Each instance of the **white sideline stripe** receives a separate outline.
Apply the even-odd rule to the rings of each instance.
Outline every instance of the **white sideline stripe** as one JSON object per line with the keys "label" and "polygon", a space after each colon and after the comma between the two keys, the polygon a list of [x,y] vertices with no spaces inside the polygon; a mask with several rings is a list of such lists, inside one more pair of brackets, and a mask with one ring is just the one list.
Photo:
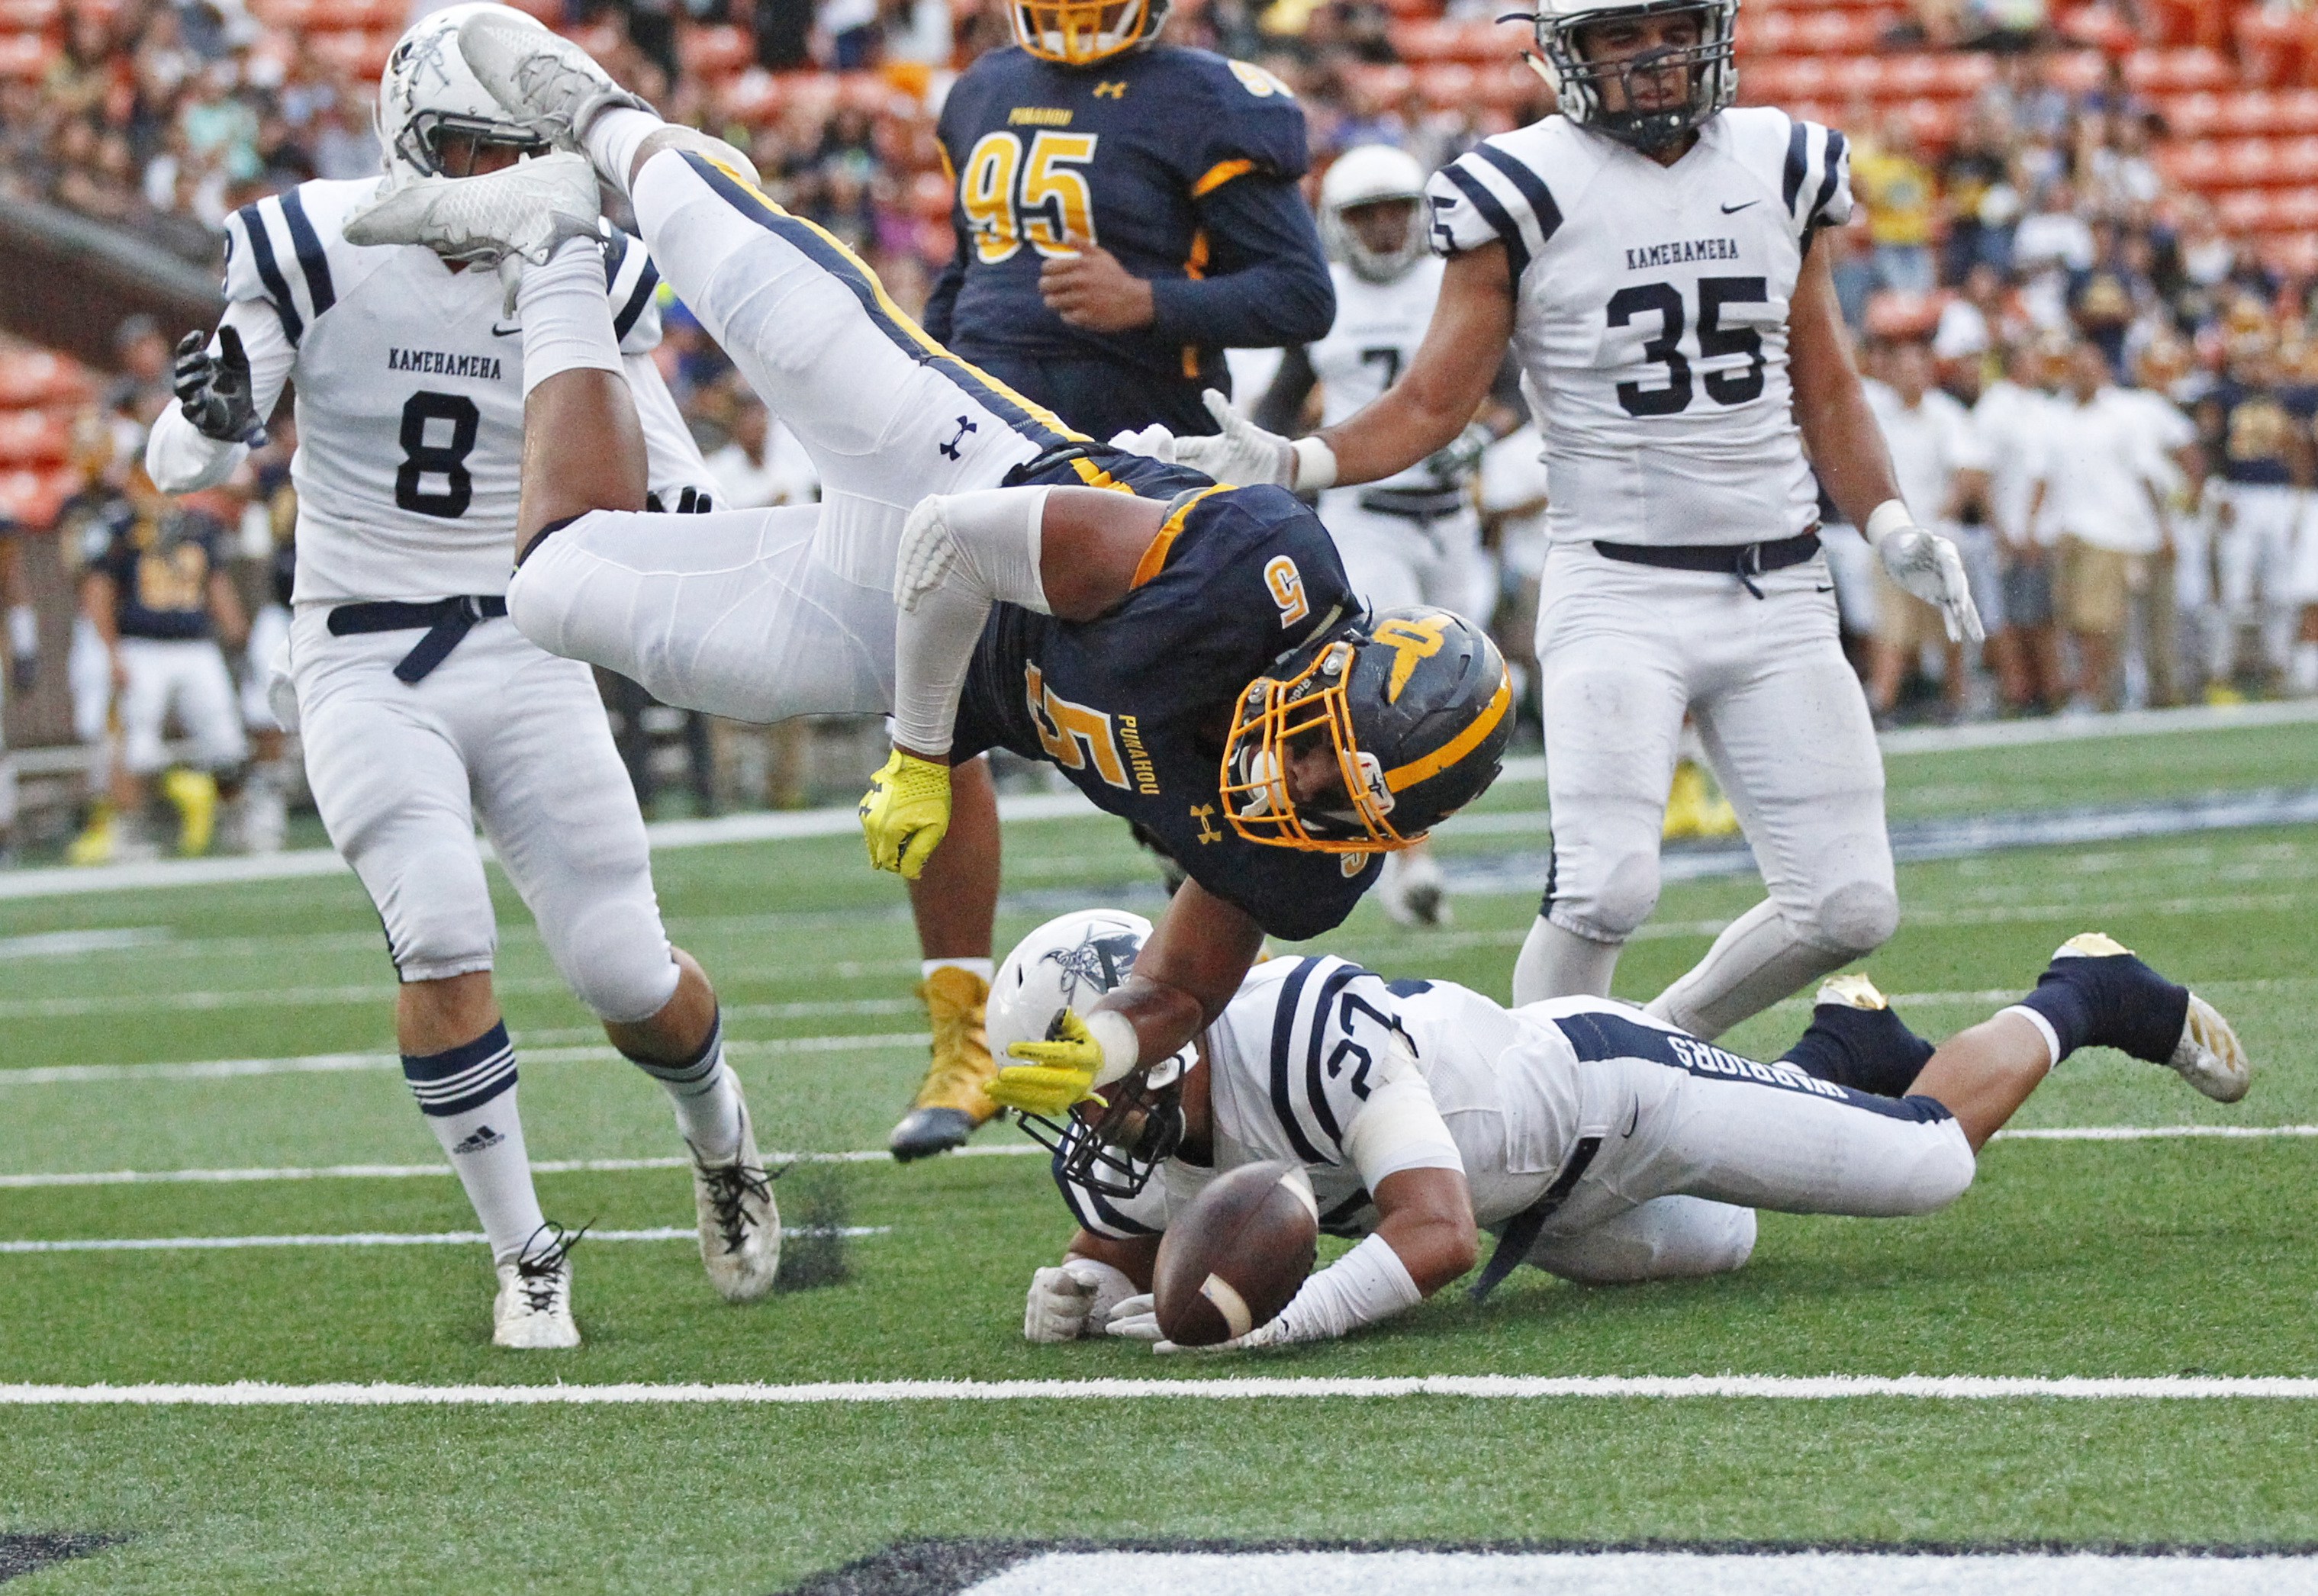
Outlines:
{"label": "white sideline stripe", "polygon": [[[0,1175],[0,1189],[167,1183],[227,1183],[354,1179],[402,1179],[448,1176],[454,1172],[445,1164],[403,1165],[353,1164],[337,1166],[17,1173]],[[679,1157],[535,1161],[529,1165],[535,1175],[588,1172],[625,1172],[689,1169],[690,1160]],[[763,1155],[768,1168],[795,1162],[889,1164],[894,1161],[887,1149],[834,1152],[774,1152]],[[1047,1150],[1031,1143],[999,1143],[956,1149],[945,1157],[1049,1156]]]}
{"label": "white sideline stripe", "polygon": [[[329,1247],[372,1247],[486,1244],[490,1238],[482,1232],[441,1233],[329,1233],[297,1234],[115,1239],[0,1240],[0,1254],[23,1254],[164,1251],[193,1251]],[[698,1240],[696,1228],[663,1226],[628,1230],[588,1230],[585,1239],[590,1242],[654,1242]],[[890,1226],[844,1227],[840,1233],[849,1237],[863,1237],[890,1233]],[[789,1235],[813,1233],[791,1229]]]}
{"label": "white sideline stripe", "polygon": [[251,1381],[212,1384],[83,1385],[0,1384],[0,1405],[268,1406],[846,1404],[908,1403],[1148,1399],[1284,1400],[1441,1397],[1496,1400],[1613,1399],[1738,1399],[1817,1401],[1868,1398],[1969,1401],[2318,1400],[2318,1378],[2276,1376],[2031,1377],[1960,1376],[1466,1376],[1041,1380],[905,1380],[792,1384],[624,1383],[499,1385],[336,1383],[295,1385]]}
{"label": "white sideline stripe", "polygon": [[[400,1054],[361,1053],[271,1058],[142,1063],[41,1066],[18,1070],[0,1070],[0,1087],[157,1080],[196,1080],[286,1074],[400,1071]],[[726,1054],[740,1059],[859,1051],[884,1051],[928,1046],[930,1038],[925,1033],[870,1033],[725,1043]],[[519,1064],[620,1061],[624,1057],[608,1045],[517,1048]]]}
{"label": "white sideline stripe", "polygon": [[[50,1172],[0,1174],[0,1189],[167,1183],[226,1183],[356,1179],[404,1179],[450,1175],[447,1165],[349,1165],[337,1166]],[[2181,1139],[2251,1140],[2318,1137],[2318,1124],[2252,1126],[2193,1125],[2164,1126],[2104,1126],[2011,1128],[1997,1131],[1993,1139],[2050,1142],[2123,1142]],[[689,1160],[675,1157],[535,1161],[530,1165],[535,1174],[643,1171],[689,1168]],[[777,1152],[764,1154],[768,1166],[810,1162],[885,1164],[893,1161],[889,1151],[877,1149],[835,1152]],[[1047,1156],[1047,1149],[1029,1144],[1001,1143],[956,1149],[946,1157]]]}

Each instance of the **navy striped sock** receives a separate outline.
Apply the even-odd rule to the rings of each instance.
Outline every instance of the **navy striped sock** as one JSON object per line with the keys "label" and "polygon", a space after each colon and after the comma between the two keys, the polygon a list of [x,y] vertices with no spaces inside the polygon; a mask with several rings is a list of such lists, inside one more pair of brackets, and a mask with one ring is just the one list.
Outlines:
{"label": "navy striped sock", "polygon": [[402,1054],[404,1074],[424,1114],[439,1117],[461,1115],[483,1104],[516,1084],[517,1072],[512,1044],[502,1020],[472,1042],[430,1055]]}
{"label": "navy striped sock", "polygon": [[737,1081],[723,1062],[721,1012],[700,1049],[687,1060],[672,1064],[631,1057],[637,1067],[660,1082],[668,1093],[681,1133],[702,1157],[714,1163],[728,1161],[741,1148],[742,1105]]}

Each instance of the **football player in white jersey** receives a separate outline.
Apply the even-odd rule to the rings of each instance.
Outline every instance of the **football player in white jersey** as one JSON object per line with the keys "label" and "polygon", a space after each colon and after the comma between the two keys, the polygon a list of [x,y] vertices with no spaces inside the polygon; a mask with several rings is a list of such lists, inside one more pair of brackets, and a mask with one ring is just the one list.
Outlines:
{"label": "football player in white jersey", "polygon": [[[1568,997],[1512,1010],[1449,982],[1388,981],[1336,957],[1280,958],[1257,966],[1192,1047],[1139,1070],[1059,1122],[1025,1116],[1023,1128],[1056,1150],[1056,1182],[1080,1228],[1059,1265],[1035,1273],[1023,1328],[1031,1341],[1159,1337],[1148,1295],[1159,1240],[1170,1222],[1219,1173],[1273,1159],[1301,1168],[1322,1230],[1363,1240],[1309,1278],[1277,1319],[1224,1345],[1246,1348],[1333,1338],[1409,1308],[1472,1269],[1481,1229],[1498,1240],[1472,1295],[1481,1298],[1523,1262],[1586,1284],[1715,1275],[1743,1266],[1756,1243],[1756,1209],[1888,1217],[1936,1211],[1972,1184],[1978,1150],[2072,1050],[2104,1045],[2177,1071],[2206,1096],[2235,1102],[2251,1081],[2245,1052],[2220,1014],[2101,933],[2071,938],[2023,1000],[1935,1049],[1901,1025],[1864,975],[1829,981],[1805,1037],[1779,1062],[1746,1060],[1613,1000]],[[1026,937],[999,969],[988,1010],[993,1047],[1041,1037],[1056,1013],[1083,1009],[1124,977],[1150,927],[1135,915],[1097,910],[1059,918]]]}
{"label": "football player in white jersey", "polygon": [[[1337,313],[1328,335],[1316,343],[1289,347],[1255,413],[1260,426],[1292,426],[1316,386],[1324,425],[1343,420],[1381,395],[1415,356],[1438,298],[1442,266],[1429,250],[1422,218],[1425,173],[1412,157],[1388,145],[1361,145],[1346,151],[1330,166],[1320,185],[1319,228],[1330,256]],[[1377,608],[1429,603],[1486,621],[1495,605],[1495,571],[1482,546],[1473,478],[1482,451],[1501,429],[1477,420],[1449,447],[1378,484],[1324,491],[1318,511],[1336,545],[1353,588]],[[1388,856],[1376,892],[1387,913],[1402,925],[1440,924],[1448,914],[1442,872],[1428,847],[1421,845]]]}
{"label": "football player in white jersey", "polygon": [[[588,668],[540,650],[506,620],[523,450],[524,343],[497,275],[419,247],[356,248],[343,238],[346,217],[385,191],[433,174],[493,170],[542,148],[468,74],[454,41],[465,15],[499,5],[464,4],[424,18],[395,46],[382,85],[378,129],[388,153],[385,178],[309,183],[238,211],[228,224],[227,313],[213,339],[190,334],[178,353],[179,408],[156,426],[147,456],[157,482],[181,491],[220,480],[241,462],[286,381],[295,379],[299,516],[289,671],[310,786],[332,841],[354,866],[378,910],[399,976],[397,1026],[407,1080],[481,1218],[499,1276],[493,1340],[511,1348],[577,1346],[566,1237],[542,1217],[517,1113],[517,1059],[490,985],[497,929],[474,829],[479,820],[562,974],[620,1051],[665,1086],[692,1157],[704,1262],[719,1293],[738,1302],[768,1291],[778,1261],[779,1224],[737,1080],[723,1061],[717,1000],[697,963],[669,944],[658,910],[642,820]],[[701,507],[710,477],[647,353],[658,339],[654,270],[642,246],[614,231],[604,238],[602,275],[660,498]]]}
{"label": "football player in white jersey", "polygon": [[1291,444],[1230,413],[1218,437],[1172,440],[1171,456],[1227,480],[1317,489],[1385,479],[1448,444],[1467,426],[1510,341],[1546,445],[1551,537],[1538,633],[1554,847],[1544,901],[1515,971],[1516,1000],[1608,991],[1620,949],[1658,901],[1659,829],[1684,713],[1691,711],[1767,880],[1769,900],[1730,926],[1700,964],[1652,1002],[1653,1014],[1710,1037],[1888,939],[1899,917],[1877,752],[1865,700],[1839,648],[1832,587],[1817,539],[1818,479],[1904,588],[1941,607],[1952,636],[1981,636],[1960,556],[1906,506],[1853,364],[1819,230],[1851,214],[1843,135],[1767,108],[1733,110],[1732,0],[1543,0],[1535,32],[1559,85],[1560,113],[1487,140],[1432,179],[1433,242],[1448,257],[1438,309],[1418,358],[1383,398],[1348,420]]}

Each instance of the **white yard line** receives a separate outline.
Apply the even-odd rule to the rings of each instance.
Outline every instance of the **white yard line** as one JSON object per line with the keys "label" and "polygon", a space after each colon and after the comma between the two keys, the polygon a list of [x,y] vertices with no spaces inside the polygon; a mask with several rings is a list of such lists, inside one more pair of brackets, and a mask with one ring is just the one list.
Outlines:
{"label": "white yard line", "polygon": [[[330,1166],[49,1172],[0,1174],[0,1189],[180,1183],[222,1183],[429,1178],[453,1174],[447,1164],[352,1164]],[[626,1172],[689,1169],[690,1160],[679,1157],[533,1161],[534,1174]],[[777,1168],[793,1162],[886,1165],[894,1162],[888,1149],[833,1152],[773,1152],[763,1155],[768,1167]],[[1047,1149],[1025,1143],[1003,1142],[957,1149],[946,1157],[1050,1157]]]}
{"label": "white yard line", "polygon": [[2028,1377],[1961,1376],[1275,1376],[1018,1380],[903,1380],[793,1384],[552,1384],[502,1385],[339,1383],[295,1385],[265,1383],[110,1385],[0,1384],[0,1405],[270,1406],[848,1404],[975,1401],[1265,1400],[1435,1397],[1495,1400],[1618,1399],[1734,1399],[1802,1401],[1876,1398],[1960,1401],[2070,1400],[2074,1401],[2318,1400],[2318,1378],[2277,1376]]}
{"label": "white yard line", "polygon": [[[487,1244],[489,1238],[481,1231],[443,1233],[328,1233],[301,1234],[209,1236],[117,1239],[0,1240],[0,1254],[32,1254],[166,1251],[199,1251],[335,1247],[377,1247]],[[663,1226],[628,1230],[588,1230],[585,1239],[589,1242],[642,1242],[697,1241],[696,1228]],[[890,1226],[847,1227],[840,1233],[851,1238],[889,1233]],[[790,1235],[808,1233],[792,1230]]]}
{"label": "white yard line", "polygon": [[[446,1165],[348,1164],[330,1166],[0,1173],[0,1189],[187,1183],[228,1183],[444,1177],[453,1173]],[[2092,1126],[1999,1129],[1994,1139],[2043,1142],[2130,1142],[2192,1139],[2264,1140],[2318,1137],[2318,1125],[2193,1125],[2161,1126]],[[531,1166],[535,1174],[647,1171],[689,1168],[688,1160],[676,1157],[536,1161]],[[886,1149],[866,1149],[838,1152],[772,1152],[764,1156],[768,1168],[796,1162],[858,1163],[884,1166],[894,1161]],[[960,1148],[947,1157],[1046,1157],[1047,1149],[1022,1143],[1002,1142]]]}
{"label": "white yard line", "polygon": [[[284,1057],[113,1064],[40,1066],[19,1070],[0,1070],[0,1088],[137,1080],[197,1080],[290,1074],[400,1071],[400,1056],[378,1052]],[[921,1048],[930,1045],[928,1034],[913,1032],[818,1036],[760,1040],[736,1039],[724,1043],[726,1054],[737,1059]],[[526,1064],[620,1061],[624,1056],[607,1045],[519,1047],[518,1060]]]}

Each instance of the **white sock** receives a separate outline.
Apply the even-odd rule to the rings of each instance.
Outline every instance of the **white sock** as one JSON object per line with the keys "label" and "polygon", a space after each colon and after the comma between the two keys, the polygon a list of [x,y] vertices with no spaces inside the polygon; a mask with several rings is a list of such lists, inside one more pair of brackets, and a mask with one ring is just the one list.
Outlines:
{"label": "white sock", "polygon": [[659,1080],[668,1093],[681,1134],[704,1160],[712,1163],[730,1161],[741,1149],[742,1100],[736,1077],[723,1060],[721,1017],[701,1050],[689,1060],[674,1065],[632,1059],[641,1070]]}
{"label": "white sock", "polygon": [[939,970],[947,968],[959,968],[977,976],[987,985],[994,976],[994,960],[991,957],[972,957],[926,958],[921,960],[921,980],[928,978]]}
{"label": "white sock", "polygon": [[517,314],[522,324],[525,396],[551,376],[572,370],[624,371],[606,290],[602,251],[596,240],[581,238],[566,241],[545,265],[529,266],[523,273],[516,297]]}
{"label": "white sock", "polygon": [[1559,927],[1541,915],[1534,922],[1518,955],[1513,982],[1513,1000],[1517,1007],[1561,996],[1586,995],[1608,996],[1622,944],[1598,942]]}
{"label": "white sock", "polygon": [[634,157],[643,140],[669,124],[655,114],[633,108],[618,107],[603,112],[590,121],[584,139],[587,152],[601,175],[616,189],[626,193]]}
{"label": "white sock", "polygon": [[432,1055],[403,1055],[404,1071],[423,1113],[459,1178],[483,1227],[496,1263],[512,1262],[544,1222],[533,1183],[517,1105],[516,1059],[503,1022],[470,1044]]}

